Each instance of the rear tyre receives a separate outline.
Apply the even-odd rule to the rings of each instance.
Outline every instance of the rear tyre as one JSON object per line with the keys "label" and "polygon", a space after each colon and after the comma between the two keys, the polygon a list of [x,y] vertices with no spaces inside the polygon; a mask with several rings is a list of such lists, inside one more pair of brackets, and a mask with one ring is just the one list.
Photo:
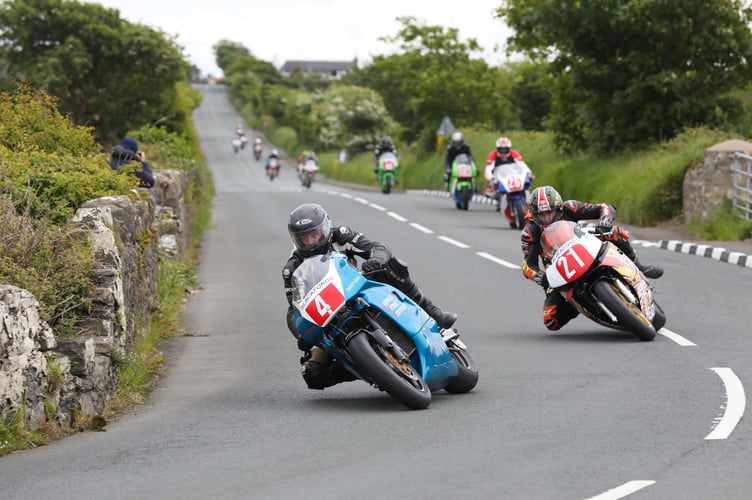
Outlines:
{"label": "rear tyre", "polygon": [[409,363],[405,364],[399,364],[392,354],[377,343],[368,334],[360,333],[352,338],[348,344],[348,351],[364,375],[381,389],[390,394],[393,398],[411,409],[423,409],[429,406],[432,398],[431,391],[421,377]]}
{"label": "rear tyre", "polygon": [[478,379],[478,370],[474,361],[470,356],[466,349],[460,347],[449,341],[448,346],[451,356],[458,368],[458,373],[452,381],[444,387],[444,390],[453,394],[466,393],[472,390],[476,386]]}
{"label": "rear tyre", "polygon": [[597,281],[593,287],[593,293],[608,309],[617,319],[620,324],[637,336],[640,340],[647,341],[653,340],[656,334],[656,330],[651,322],[644,316],[639,308],[639,304],[634,304],[621,294],[615,286],[610,282],[605,280]]}

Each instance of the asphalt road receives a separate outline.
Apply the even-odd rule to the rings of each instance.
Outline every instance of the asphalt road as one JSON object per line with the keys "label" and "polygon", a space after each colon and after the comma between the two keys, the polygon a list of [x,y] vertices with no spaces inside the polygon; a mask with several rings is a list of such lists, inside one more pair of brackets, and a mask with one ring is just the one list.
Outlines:
{"label": "asphalt road", "polygon": [[[490,206],[457,211],[447,199],[395,193],[390,195],[316,182],[310,190],[301,188],[289,163],[276,181],[270,183],[248,149],[234,155],[230,142],[237,119],[220,87],[203,87],[204,105],[194,114],[204,153],[214,173],[217,190],[213,223],[202,244],[199,277],[204,289],[189,301],[184,320],[186,335],[169,344],[170,370],[150,403],[109,424],[106,432],[90,432],[0,459],[0,498],[17,499],[71,495],[81,499],[108,498],[409,499],[565,499],[608,498],[665,499],[748,499],[752,488],[752,433],[745,412],[745,390],[752,380],[752,343],[748,323],[752,270],[650,246],[638,248],[640,258],[665,267],[666,275],[656,282],[659,301],[668,315],[666,329],[652,342],[640,342],[630,334],[607,330],[580,317],[555,334],[549,333],[541,323],[542,290],[521,276],[519,232],[505,228]],[[287,215],[297,204],[311,201],[324,204],[336,224],[348,224],[387,244],[408,263],[414,279],[436,304],[459,313],[458,329],[479,366],[480,380],[474,392],[462,395],[436,394],[429,409],[413,412],[360,381],[320,391],[307,390],[299,374],[297,346],[285,326],[281,269],[292,247],[286,229]]]}

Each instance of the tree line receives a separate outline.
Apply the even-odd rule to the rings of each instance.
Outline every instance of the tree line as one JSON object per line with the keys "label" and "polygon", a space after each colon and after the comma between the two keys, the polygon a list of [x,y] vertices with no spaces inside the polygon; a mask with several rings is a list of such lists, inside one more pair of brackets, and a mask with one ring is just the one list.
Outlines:
{"label": "tree line", "polygon": [[372,147],[382,135],[395,134],[402,140],[428,149],[434,144],[436,129],[444,116],[449,116],[456,127],[498,131],[523,130],[546,130],[553,134],[555,146],[563,153],[582,151],[610,153],[671,139],[688,127],[705,126],[747,135],[750,129],[749,94],[752,54],[751,11],[739,0],[723,0],[709,3],[698,0],[605,0],[580,2],[528,0],[504,0],[494,15],[511,27],[514,34],[507,40],[509,53],[523,54],[524,59],[495,66],[480,57],[482,49],[475,39],[460,40],[457,29],[428,25],[412,17],[397,18],[402,25],[397,34],[381,38],[395,49],[388,55],[378,55],[339,81],[332,82],[313,76],[294,74],[287,79],[269,63],[256,58],[250,50],[237,42],[222,39],[214,46],[218,66],[224,71],[233,100],[247,118],[253,117],[263,128],[291,128],[300,143],[319,148],[345,147],[353,153]]}

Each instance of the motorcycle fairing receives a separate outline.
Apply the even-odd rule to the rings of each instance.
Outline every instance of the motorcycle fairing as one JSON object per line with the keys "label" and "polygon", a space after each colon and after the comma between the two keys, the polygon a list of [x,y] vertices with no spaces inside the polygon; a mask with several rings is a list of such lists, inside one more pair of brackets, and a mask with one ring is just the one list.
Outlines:
{"label": "motorcycle fairing", "polygon": [[411,358],[411,363],[433,391],[442,388],[459,372],[435,322],[428,314],[406,295],[390,285],[366,279],[362,274],[348,264],[346,255],[338,252],[306,259],[293,273],[293,294],[294,318],[297,329],[306,341],[315,344],[321,341],[336,352],[330,337],[327,333],[327,328],[340,311],[344,312],[346,304],[351,303],[351,315],[357,315],[365,307],[379,312],[391,320],[406,335],[411,338],[416,347],[418,356]]}

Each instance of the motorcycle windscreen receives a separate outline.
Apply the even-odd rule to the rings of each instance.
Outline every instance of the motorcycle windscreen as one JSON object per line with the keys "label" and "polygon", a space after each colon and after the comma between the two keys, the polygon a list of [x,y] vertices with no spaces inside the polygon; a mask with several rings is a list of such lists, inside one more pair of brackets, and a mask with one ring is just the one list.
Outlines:
{"label": "motorcycle windscreen", "polygon": [[390,152],[386,152],[379,156],[379,162],[383,171],[394,171],[398,165],[397,156]]}
{"label": "motorcycle windscreen", "polygon": [[523,166],[516,163],[504,164],[496,167],[494,174],[499,183],[499,190],[503,192],[513,192],[525,190],[525,184],[527,175]]}
{"label": "motorcycle windscreen", "polygon": [[295,271],[292,276],[293,290],[293,305],[306,320],[320,327],[326,326],[346,302],[342,281],[334,263],[329,254],[306,259]]}
{"label": "motorcycle windscreen", "polygon": [[580,279],[591,267],[597,256],[603,243],[596,237],[584,232],[574,223],[567,221],[557,221],[547,226],[544,230],[541,239],[544,255],[550,260],[551,264],[546,270],[546,274],[550,287],[556,288]]}

